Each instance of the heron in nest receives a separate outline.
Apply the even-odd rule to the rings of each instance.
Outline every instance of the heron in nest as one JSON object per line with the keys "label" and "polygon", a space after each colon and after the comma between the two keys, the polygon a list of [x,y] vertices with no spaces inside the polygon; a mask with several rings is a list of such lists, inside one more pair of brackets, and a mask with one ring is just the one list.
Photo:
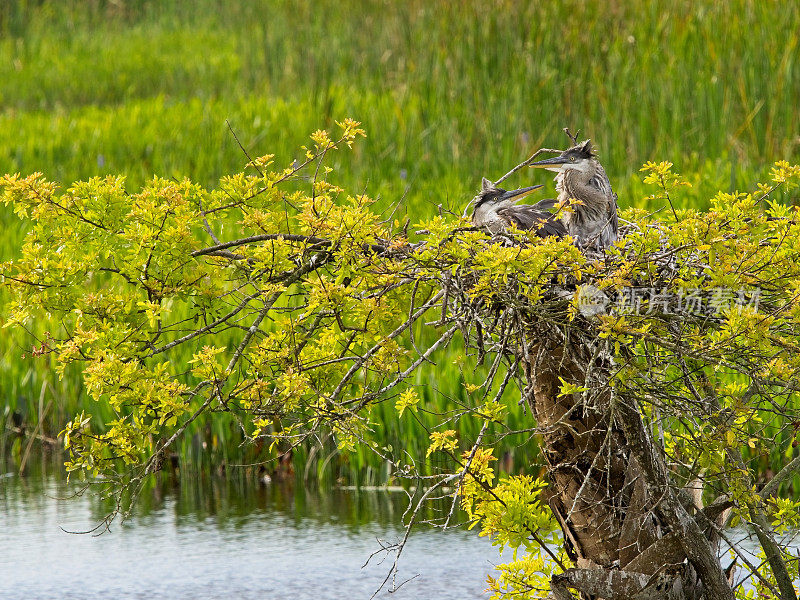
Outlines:
{"label": "heron in nest", "polygon": [[567,235],[567,231],[562,222],[548,211],[556,204],[554,199],[545,199],[534,205],[516,204],[531,192],[544,186],[538,185],[508,191],[499,187],[483,177],[481,190],[475,198],[472,216],[472,221],[475,226],[488,229],[493,234],[501,232],[507,227],[512,225],[522,230],[535,230],[540,237]]}
{"label": "heron in nest", "polygon": [[590,140],[586,140],[564,151],[558,156],[532,163],[528,166],[536,168],[544,168],[557,173],[555,178],[559,206],[567,207],[560,216],[561,221],[569,235],[573,237],[577,245],[583,248],[603,249],[613,244],[618,238],[617,197],[603,168],[593,151]]}
{"label": "heron in nest", "polygon": [[[580,248],[602,250],[618,240],[617,198],[605,172],[592,149],[589,139],[561,152],[559,156],[531,163],[529,167],[542,168],[557,172],[556,181],[557,200],[547,199],[533,205],[517,204],[521,199],[534,190],[544,186],[539,185],[508,191],[501,188],[484,178],[481,191],[475,198],[472,219],[474,226],[487,228],[492,233],[497,233],[512,225],[524,230],[534,230],[541,237],[570,235]],[[556,215],[549,211],[556,206],[559,207]]]}

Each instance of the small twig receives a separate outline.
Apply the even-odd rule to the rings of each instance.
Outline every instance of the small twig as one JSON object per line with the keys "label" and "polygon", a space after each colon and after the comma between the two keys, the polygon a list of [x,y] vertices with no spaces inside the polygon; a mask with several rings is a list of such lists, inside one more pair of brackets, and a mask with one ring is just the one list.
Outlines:
{"label": "small twig", "polygon": [[456,490],[453,496],[451,507],[442,529],[447,529],[451,520],[455,513],[455,510],[458,504],[457,500],[460,494],[459,489],[464,478],[469,471],[477,451],[481,444],[484,436],[489,424],[489,420],[485,420],[479,433],[464,464],[463,468],[456,474],[458,482],[456,486]]}
{"label": "small twig", "polygon": [[499,185],[501,183],[510,176],[518,171],[524,167],[529,165],[538,156],[543,153],[560,153],[564,151],[558,149],[544,148],[540,148],[527,159],[521,163],[516,166],[496,181],[495,180],[495,185]]}
{"label": "small twig", "polygon": [[580,129],[576,130],[575,135],[571,134],[570,129],[568,128],[564,128],[563,131],[570,139],[574,145],[578,145],[578,137],[580,133]]}
{"label": "small twig", "polygon": [[206,213],[207,214],[203,208],[202,199],[199,199],[199,206],[202,216],[203,214],[203,219],[204,227],[207,232],[214,242],[214,243],[218,245],[222,243],[215,234],[212,229],[206,217]]}
{"label": "small twig", "polygon": [[[563,150],[546,148],[540,148],[524,161],[520,163],[494,182],[494,185],[497,186],[509,177],[532,162],[538,156],[543,153],[561,153]],[[471,199],[470,201],[466,206],[462,214],[462,218],[466,218],[469,210],[473,203]]]}
{"label": "small twig", "polygon": [[229,129],[240,148],[247,158],[249,162],[249,164],[253,166],[262,178],[264,177],[264,174],[249,154],[240,141],[238,137],[232,127],[229,121],[226,118],[226,123]]}
{"label": "small twig", "polygon": [[459,477],[460,473],[456,473],[448,476],[435,483],[424,492],[413,510],[402,540],[396,546],[396,554],[391,568],[381,584],[369,600],[373,600],[391,578],[393,582],[391,591],[395,591],[400,587],[395,584],[398,568],[398,564],[401,556],[417,518],[418,513],[425,501],[434,491]]}

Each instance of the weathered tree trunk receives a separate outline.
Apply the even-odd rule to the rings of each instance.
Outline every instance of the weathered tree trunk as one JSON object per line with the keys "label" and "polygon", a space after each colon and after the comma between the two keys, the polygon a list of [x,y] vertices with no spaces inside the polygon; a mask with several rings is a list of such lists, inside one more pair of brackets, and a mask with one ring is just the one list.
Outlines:
{"label": "weathered tree trunk", "polygon": [[584,378],[581,368],[573,358],[565,355],[563,346],[549,346],[545,341],[531,348],[531,368],[529,374],[529,404],[542,434],[543,447],[551,486],[549,503],[562,527],[567,548],[573,560],[603,567],[611,567],[618,559],[625,503],[624,495],[630,496],[630,490],[625,488],[626,457],[620,433],[609,427],[609,395],[607,391],[592,390],[560,397],[561,380],[583,386]]}
{"label": "weathered tree trunk", "polygon": [[[548,326],[546,331],[530,331],[529,339],[538,340],[523,350],[526,366],[527,400],[542,434],[542,445],[550,480],[549,503],[561,526],[567,551],[577,566],[552,580],[554,598],[568,598],[567,588],[579,590],[585,598],[620,599],[733,599],[733,593],[710,542],[710,519],[701,512],[692,517],[695,507],[686,506],[688,495],[670,486],[667,471],[636,406],[616,396],[609,384],[612,362],[603,342],[586,331],[579,335]],[[584,388],[579,392],[561,396],[562,381]]]}

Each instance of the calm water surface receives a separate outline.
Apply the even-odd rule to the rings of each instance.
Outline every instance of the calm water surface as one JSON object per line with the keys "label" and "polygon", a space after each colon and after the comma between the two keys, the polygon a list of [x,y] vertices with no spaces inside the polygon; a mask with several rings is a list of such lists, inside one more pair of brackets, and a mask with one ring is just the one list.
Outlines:
{"label": "calm water surface", "polygon": [[[405,504],[402,495],[383,492],[307,491],[296,485],[260,485],[242,480],[197,477],[168,482],[144,493],[133,516],[127,523],[114,525],[111,532],[98,536],[65,533],[90,529],[106,514],[109,506],[93,496],[59,500],[75,489],[44,467],[23,478],[7,473],[0,480],[0,599],[232,598],[237,599],[297,598],[367,600],[380,585],[393,561],[391,556],[381,564],[378,557],[362,569],[370,554],[379,549],[378,539],[395,542],[403,532],[398,526]],[[497,552],[486,539],[461,529],[443,531],[421,528],[413,533],[401,559],[399,581],[415,577],[393,594],[382,592],[378,598],[484,599],[485,577],[500,560]]]}

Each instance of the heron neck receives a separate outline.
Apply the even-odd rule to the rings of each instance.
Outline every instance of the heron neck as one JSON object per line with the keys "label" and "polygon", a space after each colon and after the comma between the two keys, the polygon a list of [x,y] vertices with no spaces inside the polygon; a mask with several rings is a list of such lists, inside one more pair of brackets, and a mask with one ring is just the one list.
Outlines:
{"label": "heron neck", "polygon": [[598,205],[606,205],[612,193],[607,179],[601,169],[597,169],[592,172],[585,171],[571,170],[560,172],[556,178],[556,188],[559,193],[559,201],[574,199],[582,201],[585,206]]}

